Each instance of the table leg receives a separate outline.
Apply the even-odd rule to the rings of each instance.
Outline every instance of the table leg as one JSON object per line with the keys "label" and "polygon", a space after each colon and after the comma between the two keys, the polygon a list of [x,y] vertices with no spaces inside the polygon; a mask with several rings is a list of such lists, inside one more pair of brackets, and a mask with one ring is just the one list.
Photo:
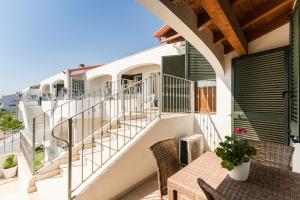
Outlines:
{"label": "table leg", "polygon": [[177,191],[172,189],[168,188],[168,200],[178,200],[178,198]]}

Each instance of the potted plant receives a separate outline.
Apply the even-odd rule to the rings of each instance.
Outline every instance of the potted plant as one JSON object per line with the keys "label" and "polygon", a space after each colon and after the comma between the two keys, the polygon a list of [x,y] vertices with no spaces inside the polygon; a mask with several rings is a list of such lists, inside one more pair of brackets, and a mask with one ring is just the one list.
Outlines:
{"label": "potted plant", "polygon": [[22,129],[24,128],[23,122],[18,119],[15,118],[9,114],[4,114],[0,119],[0,131],[2,131],[4,133],[11,133],[13,134],[18,132]]}
{"label": "potted plant", "polygon": [[5,178],[10,178],[15,176],[17,171],[17,163],[15,159],[15,157],[12,153],[11,155],[9,155],[3,165],[3,173]]}
{"label": "potted plant", "polygon": [[221,164],[223,168],[227,168],[229,172],[229,176],[233,179],[239,181],[246,181],[249,175],[250,167],[250,158],[255,155],[256,155],[256,149],[248,144],[246,140],[243,140],[236,136],[238,135],[242,135],[247,133],[247,130],[243,128],[237,128],[233,131],[236,133],[231,136],[226,136],[224,142],[220,142],[219,145],[220,145],[215,151],[217,156],[221,158],[222,160]]}

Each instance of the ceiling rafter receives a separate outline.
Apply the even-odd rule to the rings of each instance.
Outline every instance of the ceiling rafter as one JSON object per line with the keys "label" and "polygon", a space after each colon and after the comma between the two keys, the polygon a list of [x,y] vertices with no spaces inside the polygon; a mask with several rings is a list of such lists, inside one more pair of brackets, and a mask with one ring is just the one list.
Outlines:
{"label": "ceiling rafter", "polygon": [[[241,27],[243,31],[249,27],[255,24],[261,20],[281,10],[292,6],[293,4],[293,0],[274,0],[270,1],[267,1],[264,5],[259,7],[252,13],[248,15],[250,17],[246,17],[241,23]],[[217,33],[215,33],[214,40],[214,44],[216,45],[221,43],[225,41],[227,39],[219,32]]]}
{"label": "ceiling rafter", "polygon": [[236,51],[239,55],[242,55],[247,54],[248,49],[247,48],[248,44],[236,17],[232,9],[231,4],[228,0],[201,0],[201,4],[210,17],[213,22],[223,34],[226,38],[230,44]]}
{"label": "ceiling rafter", "polygon": [[246,34],[247,38],[249,41],[250,42],[272,31],[289,22],[290,18],[290,13],[288,9],[287,11],[271,20],[264,24],[264,25],[256,27],[255,29],[251,29],[247,31],[245,31],[245,36]]}

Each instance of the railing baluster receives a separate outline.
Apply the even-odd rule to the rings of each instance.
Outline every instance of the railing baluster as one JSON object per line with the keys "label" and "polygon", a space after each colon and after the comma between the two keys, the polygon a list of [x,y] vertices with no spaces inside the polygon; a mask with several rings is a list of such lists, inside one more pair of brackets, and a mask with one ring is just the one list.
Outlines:
{"label": "railing baluster", "polygon": [[138,87],[139,83],[136,88],[136,92],[134,97],[135,101],[135,129],[136,127],[135,136],[137,133],[137,118],[138,114],[137,107],[137,101]]}
{"label": "railing baluster", "polygon": [[117,152],[119,149],[119,133],[118,135],[119,127],[119,116],[118,115],[119,111],[118,113],[119,109],[119,103],[118,105],[119,101],[119,96],[117,92],[116,97],[117,95],[116,103],[117,101],[116,114],[117,112],[116,118],[117,128],[116,132],[117,138]]}
{"label": "railing baluster", "polygon": [[3,148],[4,146],[3,150],[4,148],[4,153],[6,153],[6,135],[4,135],[4,143]]}
{"label": "railing baluster", "polygon": [[101,105],[101,134],[100,139],[101,143],[100,145],[101,153],[100,153],[101,155],[100,162],[102,166],[103,162],[103,134],[104,134],[103,130],[104,116],[103,117],[104,111],[104,102],[100,103]]}
{"label": "railing baluster", "polygon": [[132,135],[131,130],[131,120],[132,114],[131,116],[132,112],[131,114],[132,108],[131,109],[132,104],[132,101],[131,96],[132,90],[131,92],[132,88],[131,86],[129,89],[129,127],[130,131],[129,129],[130,135],[130,140],[132,137],[131,133]]}
{"label": "railing baluster", "polygon": [[109,115],[110,117],[109,122],[110,120],[109,129],[110,129],[109,134],[109,157],[111,157],[111,142],[112,128],[112,123],[111,119],[112,121],[111,116],[111,97],[109,97]]}
{"label": "railing baluster", "polygon": [[126,142],[125,135],[125,118],[126,120],[125,112],[125,108],[126,110],[125,105],[125,89],[123,92],[123,102],[124,106],[123,111],[123,124],[124,122],[123,127],[123,132],[124,146]]}
{"label": "railing baluster", "polygon": [[84,126],[85,128],[84,123],[84,110],[82,113],[82,117],[81,115],[82,119],[81,120],[82,124],[81,129],[82,127],[81,140],[81,182],[83,182],[83,172],[84,174],[83,170],[83,166],[84,150],[84,140],[83,142],[84,134]]}
{"label": "railing baluster", "polygon": [[72,142],[73,138],[72,140],[73,135],[72,128],[73,127],[72,124],[72,119],[70,119],[72,118],[68,119],[68,130],[69,134],[68,136],[69,140],[67,146],[68,144],[68,200],[71,200],[72,198]]}
{"label": "railing baluster", "polygon": [[140,93],[141,97],[141,121],[140,119],[141,123],[141,128],[142,126],[142,121],[144,113],[144,100],[143,93],[144,95],[143,90],[143,86],[144,80],[143,82],[142,80],[140,89],[141,91],[140,90],[141,95]]}
{"label": "railing baluster", "polygon": [[146,86],[145,90],[146,98],[145,96],[146,100],[146,125],[148,122],[148,79],[144,80],[146,81]]}
{"label": "railing baluster", "polygon": [[32,139],[32,155],[33,153],[32,158],[32,164],[31,162],[32,166],[31,166],[32,168],[32,172],[35,172],[34,163],[35,165],[35,140],[36,126],[35,127],[36,123],[36,119],[34,116],[33,120],[33,124]]}
{"label": "railing baluster", "polygon": [[93,140],[95,140],[94,135],[94,129],[95,123],[94,125],[95,121],[94,123],[95,117],[95,110],[93,105],[92,108],[92,129],[91,127],[92,131],[91,129],[92,141],[92,174],[94,171],[94,145],[95,141]]}
{"label": "railing baluster", "polygon": [[45,117],[46,113],[44,113],[43,117],[44,125],[43,130],[44,128],[43,142],[43,157],[44,163],[46,158],[45,152],[46,146],[45,147],[46,143],[46,129],[45,131],[46,127],[46,118],[45,120],[46,116]]}
{"label": "railing baluster", "polygon": [[151,101],[149,105],[150,105],[150,123],[152,121],[153,109],[152,110],[153,106],[153,93],[152,89],[153,85],[152,84],[153,78],[151,74],[149,80],[150,85],[149,92],[150,90],[150,95],[149,93],[151,100]]}

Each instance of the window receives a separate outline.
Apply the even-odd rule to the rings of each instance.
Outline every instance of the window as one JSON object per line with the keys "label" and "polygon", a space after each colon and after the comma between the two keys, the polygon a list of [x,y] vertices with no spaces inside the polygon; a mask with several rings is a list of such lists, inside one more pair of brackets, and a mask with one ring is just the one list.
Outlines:
{"label": "window", "polygon": [[202,81],[197,81],[195,85],[195,111],[201,112],[204,113],[215,113],[216,111],[216,80],[200,80]]}

